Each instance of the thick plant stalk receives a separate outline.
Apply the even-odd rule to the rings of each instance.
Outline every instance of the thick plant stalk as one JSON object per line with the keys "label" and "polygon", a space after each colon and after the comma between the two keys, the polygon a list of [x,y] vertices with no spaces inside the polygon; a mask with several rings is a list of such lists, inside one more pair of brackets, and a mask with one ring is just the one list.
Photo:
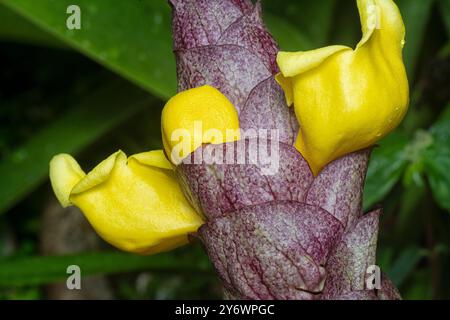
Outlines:
{"label": "thick plant stalk", "polygon": [[[377,264],[375,260],[380,210],[362,215],[362,193],[370,150],[364,150],[347,155],[329,164],[315,178],[303,157],[294,147],[298,126],[293,110],[286,105],[283,92],[273,77],[278,71],[275,59],[279,48],[263,24],[260,5],[247,0],[170,0],[173,10],[173,27],[174,49],[177,62],[178,86],[180,91],[208,84],[218,89],[228,97],[238,111],[241,129],[278,129],[278,138],[245,137],[240,141],[221,144],[214,149],[225,157],[227,150],[233,150],[235,161],[238,157],[237,150],[245,150],[245,164],[211,164],[205,161],[198,163],[185,161],[177,167],[176,172],[186,196],[196,210],[204,215],[206,221],[198,233],[229,297],[243,299],[400,299],[398,292],[391,282],[383,275],[380,289],[369,290],[366,285],[367,267]],[[276,143],[279,156],[279,171],[273,175],[263,175],[264,158],[251,163],[251,143],[265,143],[270,147]],[[206,146],[196,150],[187,160],[199,159]]]}

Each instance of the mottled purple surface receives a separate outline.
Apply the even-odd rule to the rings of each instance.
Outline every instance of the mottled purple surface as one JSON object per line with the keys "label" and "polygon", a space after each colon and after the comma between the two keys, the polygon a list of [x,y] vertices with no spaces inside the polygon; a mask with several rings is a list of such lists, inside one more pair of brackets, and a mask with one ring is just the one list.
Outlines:
{"label": "mottled purple surface", "polygon": [[[268,137],[271,146],[277,144],[279,153],[279,171],[273,175],[263,174],[261,169],[267,165],[267,157],[253,158],[246,152],[239,163],[235,151],[238,145],[248,146],[258,139],[246,138],[239,142],[202,146],[176,168],[176,172],[185,195],[198,212],[205,216],[207,222],[199,229],[199,235],[214,266],[224,283],[227,297],[241,299],[325,299],[350,300],[401,299],[398,291],[389,279],[383,274],[380,290],[367,290],[365,284],[367,267],[375,264],[379,211],[362,215],[362,193],[370,150],[365,150],[348,155],[331,163],[314,179],[306,161],[293,146],[298,130],[298,125],[292,108],[286,106],[283,93],[272,77],[278,71],[275,60],[278,47],[262,23],[260,6],[248,0],[170,0],[173,10],[174,51],[176,56],[179,91],[207,84],[214,86],[227,96],[238,110],[241,129],[279,129],[278,139]],[[214,164],[207,158],[194,163],[203,153],[226,156],[232,148],[231,157],[235,160],[233,164]]]}
{"label": "mottled purple surface", "polygon": [[[200,229],[200,235],[217,271],[223,280],[231,296],[248,299],[301,299],[331,299],[378,298],[375,292],[365,292],[366,268],[375,264],[376,244],[379,212],[373,212],[361,217],[361,205],[362,189],[370,150],[365,150],[334,161],[315,180],[301,154],[291,145],[279,143],[280,160],[278,173],[271,175],[263,175],[260,170],[265,164],[258,158],[256,164],[249,164],[250,143],[262,142],[256,138],[218,145],[209,145],[199,148],[176,169],[182,188],[194,207],[206,217],[207,223]],[[240,144],[246,148],[245,164],[218,164],[201,162],[195,165],[194,159],[200,159],[205,149],[210,148],[222,154],[221,159],[225,159],[228,147],[234,151],[232,161],[239,161],[236,154]],[[269,270],[272,263],[288,277],[289,281],[281,276],[274,284],[275,275],[260,275],[261,270]],[[383,291],[383,297],[393,297],[392,286]],[[325,283],[323,296],[314,285],[319,285]],[[288,245],[282,250],[276,246],[272,249],[271,244]],[[278,260],[286,262],[281,269]],[[268,255],[258,252],[262,247]],[[306,281],[299,286],[299,279]],[[291,255],[295,252],[295,260]]]}
{"label": "mottled purple surface", "polygon": [[[205,148],[199,148],[187,159],[177,167],[176,171],[183,189],[195,208],[209,218],[215,218],[249,206],[277,200],[291,200],[301,202],[305,201],[306,193],[313,180],[313,176],[306,162],[299,152],[292,146],[274,141],[259,139],[247,139],[215,146],[217,151],[223,154],[225,160],[227,149],[234,150],[233,164],[186,164],[187,160],[199,159]],[[250,156],[255,146],[263,145],[265,141],[270,152],[271,143],[277,143],[279,152],[279,161],[278,173],[271,175],[264,175],[262,169],[268,166],[266,157],[259,157],[251,164]],[[239,150],[245,150],[245,158],[238,160],[237,155]]]}
{"label": "mottled purple surface", "polygon": [[277,201],[255,206],[248,206],[224,217],[211,220],[200,229],[199,233],[214,263],[216,269],[226,286],[233,296],[248,299],[312,299],[322,291],[326,273],[321,265],[325,260],[332,244],[343,230],[341,223],[327,212],[319,208],[296,202]]}
{"label": "mottled purple surface", "polygon": [[331,296],[327,295],[323,295],[321,298],[324,300],[401,300],[401,297],[396,287],[386,275],[382,273],[381,284],[381,289],[377,290],[356,290],[352,291],[338,292],[334,295]]}
{"label": "mottled purple surface", "polygon": [[[173,14],[174,50],[177,62],[178,89],[181,91],[207,84],[216,88],[228,97],[237,109],[242,128],[265,129],[279,129],[281,142],[292,143],[296,140],[293,132],[298,132],[298,126],[292,110],[287,107],[281,90],[272,77],[279,71],[276,63],[277,45],[265,27],[261,17],[261,7],[259,2],[254,6],[251,1],[223,0],[172,0]],[[246,103],[250,98],[252,103]]]}
{"label": "mottled purple surface", "polygon": [[377,291],[377,295],[380,300],[401,300],[401,296],[398,290],[393,282],[384,274],[382,274],[382,278],[381,289]]}
{"label": "mottled purple surface", "polygon": [[274,74],[278,73],[279,71],[276,61],[276,57],[278,50],[278,46],[266,29],[262,20],[262,15],[260,3],[258,2],[250,14],[244,15],[227,28],[217,42],[218,45],[227,44],[233,44],[247,49],[258,57],[263,64]]}
{"label": "mottled purple surface", "polygon": [[208,46],[176,51],[178,79],[179,90],[183,91],[194,87],[198,87],[207,84],[219,89],[233,104],[239,112],[244,105],[249,94],[256,85],[271,75],[270,71],[262,64],[258,57],[248,52],[245,48],[234,45],[222,45],[218,46]]}
{"label": "mottled purple surface", "polygon": [[385,274],[381,274],[381,290],[370,290],[367,288],[366,281],[371,274],[366,272],[369,266],[376,265],[376,247],[379,223],[380,209],[369,213],[363,216],[349,229],[344,234],[332,251],[325,266],[328,275],[321,298],[324,300],[397,300],[401,299],[399,292],[391,281]]}
{"label": "mottled purple surface", "polygon": [[263,122],[265,129],[279,129],[279,141],[292,145],[294,144],[298,133],[298,122],[295,116],[294,109],[286,107],[285,102],[284,93],[272,76],[257,85],[250,93],[240,114],[240,127],[244,129],[259,128]]}
{"label": "mottled purple surface", "polygon": [[354,226],[345,233],[340,241],[335,246],[325,266],[328,272],[328,277],[324,289],[322,299],[331,299],[350,292],[365,290],[366,271],[369,266],[375,265],[376,249],[380,211],[374,211],[361,217]]}
{"label": "mottled purple surface", "polygon": [[315,179],[308,193],[306,202],[323,208],[331,213],[342,222],[345,227],[351,226],[362,213],[362,200],[363,190],[370,152],[370,150],[364,150],[362,151],[350,154],[335,161],[326,166]]}
{"label": "mottled purple surface", "polygon": [[169,0],[173,11],[173,19],[172,21],[174,50],[187,49],[198,47],[217,44],[218,41],[227,28],[239,19],[245,14],[253,12],[253,6],[250,0]]}

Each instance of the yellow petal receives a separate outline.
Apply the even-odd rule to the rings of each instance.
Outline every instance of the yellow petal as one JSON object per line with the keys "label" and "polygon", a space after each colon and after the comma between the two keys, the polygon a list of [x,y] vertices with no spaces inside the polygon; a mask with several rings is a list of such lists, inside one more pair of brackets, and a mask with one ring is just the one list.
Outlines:
{"label": "yellow petal", "polygon": [[322,63],[328,58],[334,54],[341,51],[346,50],[352,50],[345,46],[329,46],[322,48],[308,51],[292,52],[279,52],[277,56],[277,62],[280,68],[281,73],[285,77],[292,77],[317,67]]}
{"label": "yellow petal", "polygon": [[167,159],[165,155],[163,150],[153,150],[155,151],[151,151],[137,154],[130,156],[130,159],[133,159],[139,162],[144,165],[151,166],[163,169],[173,170],[173,166],[172,165]]}
{"label": "yellow petal", "polygon": [[52,158],[50,165],[50,180],[55,194],[57,198],[63,207],[66,207],[71,205],[69,198],[71,192],[74,186],[81,180],[85,177],[85,173],[80,167],[74,158],[67,154],[60,154]]}
{"label": "yellow petal", "polygon": [[371,37],[376,28],[380,28],[380,8],[376,5],[375,0],[357,0],[357,3],[360,16],[361,26],[363,36],[359,43],[358,42],[357,48],[363,46]]}
{"label": "yellow petal", "polygon": [[402,58],[402,50],[404,42],[404,26],[400,13],[393,0],[358,0],[358,6],[361,18],[363,37],[355,51],[334,46],[308,52],[294,53],[279,53],[278,62],[283,76],[290,82],[296,114],[300,127],[296,146],[309,163],[316,176],[326,164],[346,154],[371,146],[395,128],[401,121],[406,113],[409,101],[409,93],[408,82]]}
{"label": "yellow petal", "polygon": [[[171,249],[188,242],[188,234],[195,232],[203,223],[202,219],[189,204],[180,189],[169,164],[162,151],[153,151],[132,156],[128,158],[122,151],[118,151],[102,162],[74,185],[69,194],[69,201],[81,209],[91,224],[103,239],[122,250],[144,254],[154,253]],[[77,164],[70,156],[57,156],[51,164],[51,177],[53,186],[65,186],[67,177],[73,182],[71,171],[72,166],[65,165],[66,157],[71,158],[72,164]],[[66,167],[68,172],[64,171]]]}
{"label": "yellow petal", "polygon": [[279,73],[275,75],[275,79],[280,86],[283,90],[285,94],[285,96],[286,102],[289,107],[293,105],[294,101],[294,95],[292,86],[292,82],[290,78],[284,77],[282,73]]}
{"label": "yellow petal", "polygon": [[166,104],[162,113],[162,134],[165,151],[172,163],[179,164],[181,160],[203,144],[204,143],[212,143],[216,144],[226,142],[234,141],[239,139],[239,123],[237,111],[229,100],[218,90],[210,86],[205,85],[201,87],[192,89],[179,93],[170,99]]}
{"label": "yellow petal", "polygon": [[389,55],[397,55],[397,58],[402,59],[402,52],[405,42],[405,28],[400,11],[393,0],[357,0],[361,23],[362,27],[363,37],[357,46],[357,50],[362,47],[367,43],[373,51],[376,47],[376,49],[384,52]]}

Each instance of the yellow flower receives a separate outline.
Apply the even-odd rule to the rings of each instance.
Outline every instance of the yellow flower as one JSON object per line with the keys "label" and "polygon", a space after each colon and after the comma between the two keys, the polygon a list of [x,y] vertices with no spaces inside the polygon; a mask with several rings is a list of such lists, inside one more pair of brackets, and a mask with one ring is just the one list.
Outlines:
{"label": "yellow flower", "polygon": [[231,102],[218,90],[210,86],[207,85],[181,92],[170,99],[166,104],[162,113],[162,132],[163,142],[166,153],[171,161],[175,164],[179,164],[182,159],[194,151],[204,143],[212,143],[216,144],[238,140],[240,136],[239,131],[239,121],[237,111]]}
{"label": "yellow flower", "polygon": [[[188,234],[196,232],[203,223],[202,217],[193,209],[184,196],[175,177],[172,163],[167,160],[163,150],[157,150],[134,155],[127,158],[123,151],[118,151],[99,164],[86,175],[74,158],[66,154],[58,154],[50,161],[50,178],[53,189],[60,203],[65,207],[74,205],[80,208],[99,235],[108,242],[123,250],[137,253],[146,254],[169,250],[188,242]],[[162,114],[162,133],[166,151],[169,155],[176,144],[170,138],[179,128],[186,135],[182,138],[189,142],[186,150],[182,150],[184,157],[204,143],[219,143],[239,139],[239,133],[231,138],[226,136],[226,131],[240,129],[236,110],[226,97],[217,90],[208,86],[198,88],[179,93],[166,104]],[[200,123],[204,130],[213,130],[216,134],[200,134],[195,127],[196,122]]]}
{"label": "yellow flower", "polygon": [[294,104],[296,116],[300,125],[296,146],[308,162],[316,176],[326,164],[346,154],[371,146],[395,128],[401,121],[406,113],[409,101],[409,93],[408,82],[402,57],[402,51],[404,44],[405,29],[400,12],[392,0],[357,0],[361,20],[363,36],[355,50],[345,46],[332,46],[305,52],[280,52],[276,58],[281,72],[277,76],[277,80],[284,90],[289,105]]}
{"label": "yellow flower", "polygon": [[54,157],[50,164],[50,178],[55,194],[63,206],[75,205],[81,209],[91,224],[101,237],[115,246],[123,250],[144,254],[168,250],[186,243],[188,233],[195,232],[202,223],[202,219],[194,210],[187,201],[181,191],[174,176],[171,165],[165,157],[162,151],[155,151],[134,155],[128,158],[122,151],[118,151],[102,162],[86,175],[75,160],[70,155],[61,154]]}

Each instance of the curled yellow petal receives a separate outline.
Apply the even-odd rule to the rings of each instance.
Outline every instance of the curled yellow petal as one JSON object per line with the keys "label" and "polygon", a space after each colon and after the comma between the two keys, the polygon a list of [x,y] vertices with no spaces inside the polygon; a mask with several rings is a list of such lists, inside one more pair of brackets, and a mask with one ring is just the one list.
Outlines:
{"label": "curled yellow petal", "polygon": [[93,227],[103,239],[122,250],[144,254],[154,253],[171,249],[188,242],[187,235],[196,231],[203,222],[201,218],[188,203],[178,185],[170,164],[161,151],[154,151],[134,155],[128,158],[122,151],[118,151],[102,162],[85,176],[74,159],[68,155],[57,155],[50,164],[50,178],[56,195],[63,205],[75,205],[81,209]]}
{"label": "curled yellow petal", "polygon": [[294,101],[294,94],[292,84],[292,82],[290,78],[284,77],[282,73],[279,73],[275,75],[275,79],[279,85],[280,85],[284,92],[286,100],[287,105],[290,107],[293,105]]}
{"label": "curled yellow petal", "polygon": [[316,175],[328,163],[346,154],[371,146],[395,128],[401,121],[406,113],[409,101],[409,87],[402,56],[402,50],[404,43],[405,29],[400,12],[392,0],[357,0],[363,35],[355,50],[341,46],[333,46],[311,51],[294,53],[280,52],[277,59],[281,72],[276,78],[285,91],[287,103],[293,101],[296,115],[300,125],[296,146],[306,159]]}
{"label": "curled yellow petal", "polygon": [[67,154],[60,154],[52,158],[50,165],[50,180],[54,191],[57,198],[63,207],[66,207],[71,205],[69,198],[71,192],[74,186],[81,180],[85,177],[85,173],[80,167],[74,158]]}
{"label": "curled yellow petal", "polygon": [[170,99],[166,104],[162,112],[162,134],[165,151],[172,163],[177,164],[184,158],[204,143],[212,143],[216,144],[226,142],[234,141],[239,139],[239,121],[237,111],[231,102],[219,91],[211,86],[206,85],[200,87],[181,92]]}
{"label": "curled yellow petal", "polygon": [[172,165],[167,159],[165,155],[163,150],[156,150],[152,151],[136,154],[132,156],[129,158],[135,160],[144,165],[151,166],[158,168],[170,170],[174,170]]}
{"label": "curled yellow petal", "polygon": [[307,71],[319,66],[323,62],[332,55],[340,51],[347,50],[352,50],[345,46],[329,46],[322,48],[308,51],[292,52],[280,52],[277,56],[277,62],[280,68],[281,73],[285,77],[293,77],[299,74],[307,72]]}

